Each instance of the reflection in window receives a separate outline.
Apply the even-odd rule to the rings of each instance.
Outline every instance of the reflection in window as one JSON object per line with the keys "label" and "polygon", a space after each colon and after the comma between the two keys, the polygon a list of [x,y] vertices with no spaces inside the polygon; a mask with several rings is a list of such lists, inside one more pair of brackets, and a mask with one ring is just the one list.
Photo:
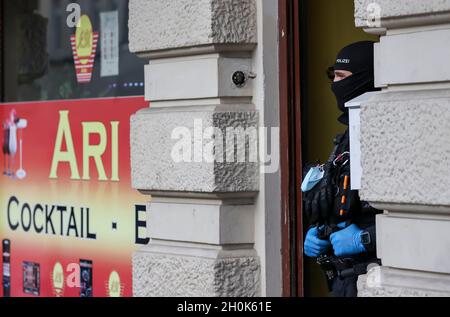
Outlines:
{"label": "reflection in window", "polygon": [[[23,0],[3,1],[4,29],[3,33],[4,43],[4,76],[3,80],[4,98],[7,102],[111,97],[144,95],[144,66],[145,62],[129,52],[128,43],[128,0]],[[89,83],[80,83],[76,72],[74,54],[71,44],[71,37],[76,33],[76,28],[70,28],[67,24],[67,17],[70,13],[65,10],[70,3],[78,3],[81,7],[81,14],[88,16],[92,26],[92,31],[101,35],[102,18],[106,40],[105,45],[100,37],[93,60],[92,78]],[[118,51],[118,59],[115,53],[109,64],[102,62],[102,51]],[[105,71],[106,67],[112,67],[109,71]],[[109,17],[107,23],[104,17]]]}

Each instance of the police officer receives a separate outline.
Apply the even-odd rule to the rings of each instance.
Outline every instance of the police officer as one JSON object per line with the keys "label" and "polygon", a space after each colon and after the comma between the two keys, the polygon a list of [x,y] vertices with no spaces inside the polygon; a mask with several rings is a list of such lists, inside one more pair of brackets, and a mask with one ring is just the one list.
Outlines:
{"label": "police officer", "polygon": [[[356,297],[358,275],[366,274],[368,266],[372,263],[379,263],[376,257],[376,240],[375,217],[380,211],[370,207],[368,203],[360,201],[358,192],[350,190],[350,171],[349,162],[350,158],[349,133],[347,128],[346,133],[337,137],[335,141],[335,148],[328,162],[321,169],[323,173],[323,179],[311,190],[304,194],[304,210],[311,223],[311,227],[307,234],[304,247],[305,253],[308,257],[319,258],[318,262],[325,271],[332,292],[335,297]],[[355,43],[346,47],[338,54],[334,68],[334,81],[332,85],[332,90],[336,97],[338,106],[342,114],[339,119],[341,123],[348,126],[349,122],[349,113],[345,107],[345,103],[367,92],[376,91],[374,84],[374,43],[369,41]]]}

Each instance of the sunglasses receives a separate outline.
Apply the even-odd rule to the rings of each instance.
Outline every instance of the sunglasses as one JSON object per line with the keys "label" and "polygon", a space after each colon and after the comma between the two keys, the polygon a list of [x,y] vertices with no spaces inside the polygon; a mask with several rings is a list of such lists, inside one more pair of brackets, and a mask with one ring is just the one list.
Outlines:
{"label": "sunglasses", "polygon": [[327,76],[330,81],[334,81],[335,77],[335,70],[333,66],[330,66],[327,70],[326,72]]}

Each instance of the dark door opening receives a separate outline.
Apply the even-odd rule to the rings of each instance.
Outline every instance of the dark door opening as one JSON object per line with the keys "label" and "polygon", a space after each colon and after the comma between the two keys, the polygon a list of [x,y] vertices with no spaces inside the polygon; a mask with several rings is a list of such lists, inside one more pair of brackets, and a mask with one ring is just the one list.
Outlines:
{"label": "dark door opening", "polygon": [[330,296],[323,273],[313,260],[303,256],[303,241],[306,224],[303,220],[301,191],[302,173],[304,163],[320,161],[326,161],[332,149],[335,135],[344,131],[346,127],[338,123],[339,112],[330,86],[331,82],[328,76],[328,69],[332,65],[339,50],[350,43],[363,40],[377,40],[376,36],[371,36],[356,28],[354,22],[354,0],[331,1],[327,0],[279,0],[280,90],[281,138],[283,244],[282,248],[283,264],[283,295],[317,297]]}
{"label": "dark door opening", "polygon": [[302,48],[300,32],[301,0],[279,0],[280,78],[281,161],[282,193],[282,231],[283,285],[283,296],[290,297],[304,296],[303,281],[303,226],[301,205],[302,199],[300,193],[297,189],[302,176],[301,107],[301,81],[300,52]]}

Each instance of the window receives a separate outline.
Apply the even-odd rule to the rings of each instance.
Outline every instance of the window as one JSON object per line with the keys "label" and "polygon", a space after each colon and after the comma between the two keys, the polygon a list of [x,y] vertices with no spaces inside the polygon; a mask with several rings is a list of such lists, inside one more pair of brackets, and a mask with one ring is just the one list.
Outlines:
{"label": "window", "polygon": [[[144,95],[144,61],[128,51],[128,0],[80,0],[76,1],[58,0],[18,0],[12,1],[2,0],[3,14],[3,82],[3,101],[10,102],[113,97],[126,96]],[[80,28],[68,26],[67,19],[71,13],[66,10],[71,3],[79,4],[81,12]],[[86,52],[90,52],[93,58],[86,57]],[[72,38],[75,39],[75,48],[72,47]],[[77,29],[82,29],[76,37]]]}

